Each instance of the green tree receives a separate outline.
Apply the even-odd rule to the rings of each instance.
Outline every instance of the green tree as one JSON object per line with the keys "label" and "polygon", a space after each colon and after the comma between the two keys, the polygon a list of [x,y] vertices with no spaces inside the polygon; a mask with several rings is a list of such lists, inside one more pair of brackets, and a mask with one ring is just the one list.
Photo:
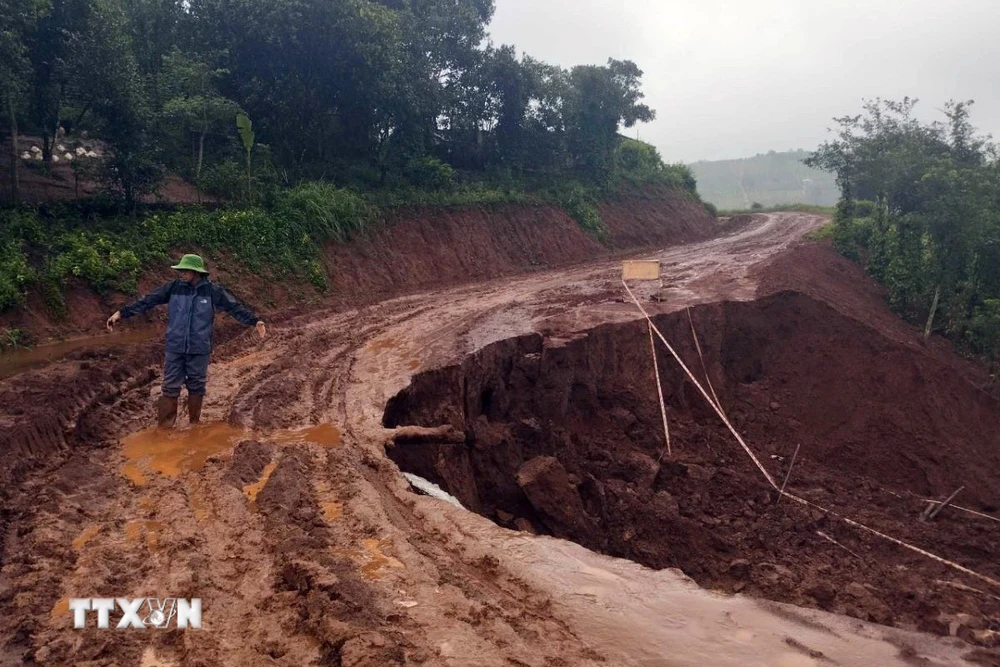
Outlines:
{"label": "green tree", "polygon": [[199,184],[203,165],[206,137],[211,133],[224,132],[228,135],[231,130],[231,120],[239,110],[238,105],[232,100],[221,95],[218,90],[218,81],[227,74],[226,70],[213,68],[203,59],[184,53],[176,48],[164,56],[164,63],[159,87],[166,100],[163,105],[162,116],[167,123],[179,128],[182,133],[196,135],[197,142],[193,157],[194,168],[193,172],[195,183]]}
{"label": "green tree", "polygon": [[655,113],[640,101],[644,96],[640,89],[641,71],[634,62],[610,59],[606,67],[580,66],[573,68],[570,74],[571,91],[564,104],[564,117],[570,152],[577,166],[588,176],[599,179],[611,173],[613,156],[620,127],[630,128],[639,122],[647,122],[655,119]]}
{"label": "green tree", "polygon": [[10,166],[11,179],[10,188],[11,202],[16,205],[19,203],[19,176],[20,160],[18,118],[22,111],[27,87],[25,83],[30,74],[30,64],[27,47],[24,42],[25,35],[30,31],[39,11],[39,5],[33,0],[0,0],[0,97],[1,113],[6,116],[11,139]]}
{"label": "green tree", "polygon": [[92,10],[92,0],[44,0],[35,5],[37,19],[24,39],[32,69],[29,87],[31,92],[30,109],[31,125],[42,137],[42,155],[46,164],[50,164],[62,110],[71,93],[73,81],[73,62],[80,49],[75,48],[87,28]]}
{"label": "green tree", "polygon": [[[1000,294],[1000,283],[995,276],[1000,270],[1000,228],[997,224],[1000,207],[996,192],[998,168],[995,149],[987,139],[977,134],[968,117],[972,102],[948,103],[945,107],[946,122],[920,123],[912,114],[916,101],[907,98],[900,102],[877,100],[866,102],[861,115],[836,119],[840,127],[836,138],[822,145],[808,161],[810,165],[836,172],[843,193],[836,218],[835,240],[840,248],[853,250],[858,241],[866,245],[868,272],[887,285],[892,305],[911,318],[922,317],[926,338],[942,323],[940,328],[964,340],[971,321],[983,322],[983,304]],[[871,217],[855,221],[854,197],[875,200]],[[854,234],[860,222],[867,226],[862,234]],[[992,330],[979,324],[979,331]]]}
{"label": "green tree", "polygon": [[78,88],[86,91],[87,102],[101,122],[101,133],[112,148],[105,160],[105,180],[111,191],[119,195],[127,206],[134,208],[141,197],[154,191],[162,176],[163,168],[159,160],[159,148],[152,130],[153,116],[146,88],[134,54],[124,0],[95,0],[84,31],[73,43],[72,71]]}

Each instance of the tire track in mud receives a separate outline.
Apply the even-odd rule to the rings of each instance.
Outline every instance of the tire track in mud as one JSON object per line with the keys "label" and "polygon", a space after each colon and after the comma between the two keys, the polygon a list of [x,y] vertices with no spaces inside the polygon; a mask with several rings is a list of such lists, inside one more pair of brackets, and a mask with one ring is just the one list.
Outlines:
{"label": "tire track in mud", "polygon": [[[380,425],[385,406],[417,370],[441,367],[490,342],[540,330],[556,343],[598,323],[635,320],[635,310],[619,300],[617,262],[602,262],[399,298],[345,312],[322,311],[285,320],[271,340],[256,348],[246,336],[219,347],[210,375],[205,420],[223,420],[248,431],[208,457],[203,468],[168,477],[151,471],[140,487],[122,477],[123,453],[116,440],[146,424],[158,371],[152,352],[132,362],[119,390],[98,382],[76,429],[72,447],[36,470],[7,497],[0,590],[0,664],[82,662],[187,665],[336,664],[534,665],[637,664],[636,636],[595,639],[574,609],[586,598],[568,598],[557,577],[545,584],[557,549],[546,540],[523,537],[413,494],[382,450],[391,432]],[[724,236],[655,253],[669,273],[659,313],[706,301],[753,298],[756,284],[749,271],[824,221],[802,213],[761,216]],[[94,630],[72,631],[59,603],[65,598],[101,595],[203,597],[206,630],[127,638]],[[286,430],[321,424],[337,429],[339,442],[310,442],[306,433]],[[37,388],[54,373],[46,369],[1,384]],[[605,558],[573,552],[569,562],[592,558],[589,571],[608,566]]]}

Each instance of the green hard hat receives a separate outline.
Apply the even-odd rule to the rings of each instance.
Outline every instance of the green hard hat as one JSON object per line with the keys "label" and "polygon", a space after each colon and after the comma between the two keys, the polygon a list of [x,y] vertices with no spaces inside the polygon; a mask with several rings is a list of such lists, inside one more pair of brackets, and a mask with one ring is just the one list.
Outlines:
{"label": "green hard hat", "polygon": [[198,255],[192,254],[185,254],[177,264],[170,267],[176,270],[187,270],[205,274],[209,273],[202,258]]}

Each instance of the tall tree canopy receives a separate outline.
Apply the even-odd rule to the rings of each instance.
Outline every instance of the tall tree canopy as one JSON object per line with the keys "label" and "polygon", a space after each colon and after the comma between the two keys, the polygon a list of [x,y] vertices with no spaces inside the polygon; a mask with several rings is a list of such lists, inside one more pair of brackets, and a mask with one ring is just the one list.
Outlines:
{"label": "tall tree canopy", "polygon": [[264,160],[290,178],[404,179],[443,162],[461,170],[568,171],[600,182],[614,169],[619,129],[654,118],[654,112],[641,102],[641,70],[633,62],[610,60],[604,66],[586,65],[566,71],[517,53],[514,47],[488,44],[486,28],[494,12],[494,0],[0,0],[0,69],[7,125],[41,136],[45,163],[51,161],[57,136],[87,133],[109,142],[113,156],[107,176],[128,200],[150,189],[164,166],[199,181],[218,172],[218,165],[238,158],[239,148],[232,121],[238,109],[252,118]]}

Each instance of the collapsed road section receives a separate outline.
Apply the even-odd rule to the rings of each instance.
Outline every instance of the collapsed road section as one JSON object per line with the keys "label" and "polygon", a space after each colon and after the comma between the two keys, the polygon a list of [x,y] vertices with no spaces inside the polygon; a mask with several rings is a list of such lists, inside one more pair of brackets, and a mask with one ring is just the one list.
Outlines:
{"label": "collapsed road section", "polygon": [[[538,334],[497,342],[458,365],[420,375],[387,404],[385,426],[448,424],[466,434],[466,444],[401,441],[387,451],[400,468],[436,482],[471,509],[508,528],[568,538],[588,548],[657,568],[678,567],[704,587],[830,610],[879,623],[946,634],[958,631],[971,642],[995,645],[1000,627],[1000,591],[982,591],[988,585],[855,529],[827,514],[782,501],[762,478],[678,366],[664,351],[658,361],[673,445],[671,456],[666,455],[645,323],[637,322],[591,328],[584,337],[551,347]],[[994,437],[1000,429],[1000,403],[954,371],[801,293],[783,292],[752,302],[712,304],[654,319],[691,369],[701,368],[690,324],[699,334],[709,376],[735,427],[751,442],[774,478],[782,479],[801,447],[788,487],[810,501],[948,558],[987,576],[1000,577],[995,555],[1000,547],[1000,525],[988,518],[954,512],[934,522],[919,520],[926,498],[942,498],[961,485],[965,504],[982,511],[995,511],[1000,478],[1000,454]]]}

